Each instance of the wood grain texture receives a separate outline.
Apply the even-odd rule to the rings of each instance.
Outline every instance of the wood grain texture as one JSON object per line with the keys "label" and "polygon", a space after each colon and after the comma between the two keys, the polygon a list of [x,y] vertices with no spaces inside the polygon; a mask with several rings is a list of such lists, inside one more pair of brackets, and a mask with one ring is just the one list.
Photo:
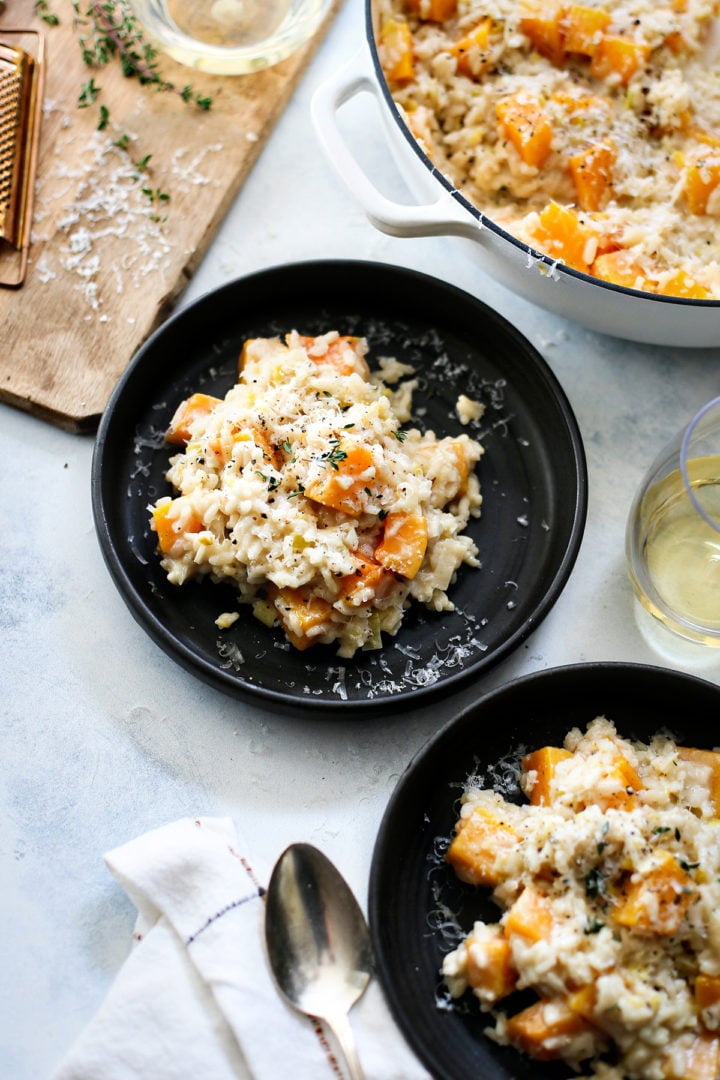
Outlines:
{"label": "wood grain texture", "polygon": [[[201,260],[338,6],[338,0],[312,41],[278,66],[236,78],[202,75],[160,56],[160,69],[179,88],[191,82],[194,89],[213,98],[213,107],[206,112],[184,102],[177,93],[163,92],[124,77],[117,62],[92,73],[83,63],[72,21],[72,0],[53,0],[51,7],[62,19],[58,27],[45,27],[34,15],[34,0],[10,0],[0,18],[0,30],[16,28],[43,29],[47,52],[45,92],[28,277],[20,290],[0,289],[0,399],[75,432],[94,429],[115,383],[140,344],[166,316]],[[89,109],[76,107],[81,87],[92,74],[103,93]],[[111,115],[107,130],[98,131],[98,105],[105,101]],[[169,201],[152,201],[142,188],[169,193]],[[130,135],[129,154],[112,144],[125,134]],[[149,153],[153,156],[141,174],[135,165]]]}

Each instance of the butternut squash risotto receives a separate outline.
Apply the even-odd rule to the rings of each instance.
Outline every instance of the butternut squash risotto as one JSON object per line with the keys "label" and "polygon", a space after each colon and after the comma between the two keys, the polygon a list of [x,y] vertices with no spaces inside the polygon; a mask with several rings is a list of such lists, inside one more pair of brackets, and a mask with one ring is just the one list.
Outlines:
{"label": "butternut squash risotto", "polygon": [[435,166],[483,213],[536,251],[607,282],[656,294],[720,300],[720,0],[587,0],[579,5],[558,0],[375,0],[374,11],[379,56],[389,88],[409,127]]}
{"label": "butternut squash risotto", "polygon": [[[161,497],[149,510],[167,580],[178,585],[202,576],[237,587],[238,603],[250,605],[255,616],[268,626],[279,623],[292,645],[301,650],[318,643],[337,645],[338,656],[351,657],[358,648],[380,649],[382,632],[394,635],[411,600],[438,611],[454,608],[446,593],[462,563],[477,567],[477,548],[463,532],[471,516],[480,516],[481,496],[475,469],[483,448],[466,434],[443,438],[402,425],[409,417],[413,389],[412,369],[391,358],[379,359],[380,375],[369,373],[366,339],[331,332],[312,338],[293,331],[285,338],[247,340],[240,357],[238,382],[222,400],[198,392],[179,405],[165,438],[182,449],[171,460],[167,478],[177,495]],[[465,398],[457,404],[464,422],[478,413],[474,403]],[[238,611],[221,612],[216,625],[226,629],[240,616]]]}
{"label": "butternut squash risotto", "polygon": [[[442,971],[453,998],[469,989],[494,1022],[486,1033],[501,1044],[512,1045],[540,1061],[559,1059],[602,1080],[713,1080],[720,1074],[720,752],[680,747],[668,737],[655,737],[648,746],[619,737],[611,721],[598,716],[583,733],[573,728],[562,747],[543,747],[522,757],[520,784],[529,801],[521,806],[507,801],[497,792],[472,786],[465,792],[460,817],[446,858],[463,881],[492,889],[500,911],[496,923],[477,922],[466,940],[445,958]],[[512,1009],[515,990],[533,990],[538,1000]]]}

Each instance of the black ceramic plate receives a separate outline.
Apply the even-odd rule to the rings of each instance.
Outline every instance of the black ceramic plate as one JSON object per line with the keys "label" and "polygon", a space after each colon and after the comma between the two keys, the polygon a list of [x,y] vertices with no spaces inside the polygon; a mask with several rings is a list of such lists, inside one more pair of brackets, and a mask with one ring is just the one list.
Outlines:
{"label": "black ceramic plate", "polygon": [[[586,515],[586,466],[580,436],[569,403],[551,371],[533,347],[498,314],[460,290],[410,270],[370,262],[320,261],[273,268],[230,283],[171,318],[141,349],[112,394],[99,428],[93,464],[93,509],[102,551],[117,586],[138,622],[171,657],[216,687],[286,709],[362,711],[415,703],[476,677],[516,647],[545,616],[563,588],[578,552]],[[380,651],[360,653],[351,661],[339,660],[331,647],[320,646],[302,653],[291,649],[280,630],[269,629],[249,616],[220,634],[213,621],[233,604],[233,592],[207,582],[173,587],[160,569],[146,507],[171,489],[164,479],[171,451],[162,435],[178,403],[196,389],[222,397],[235,381],[239,351],[245,338],[280,334],[293,329],[312,335],[332,329],[368,338],[371,358],[389,354],[414,365],[421,385],[414,398],[418,423],[443,435],[469,431],[487,450],[478,468],[484,499],[483,514],[468,529],[479,547],[483,569],[463,568],[450,592],[457,611],[440,614],[410,609],[398,634]],[[462,427],[456,418],[455,403],[460,392],[485,402],[487,412],[479,426]]]}
{"label": "black ceramic plate", "polygon": [[496,922],[499,909],[489,900],[489,892],[460,882],[443,858],[457,819],[463,786],[469,776],[480,776],[492,787],[494,766],[543,745],[559,745],[571,726],[583,727],[603,713],[624,736],[646,741],[660,729],[668,729],[682,744],[709,747],[719,744],[720,686],[673,671],[640,665],[597,663],[550,669],[519,679],[487,695],[442,728],[410,763],[391,797],[379,831],[371,867],[369,914],[378,971],[391,1007],[406,1038],[436,1080],[538,1080],[571,1076],[569,1067],[530,1060],[512,1049],[500,1047],[482,1034],[487,1023],[472,997],[450,1004],[439,974],[443,956],[453,949],[478,917]]}

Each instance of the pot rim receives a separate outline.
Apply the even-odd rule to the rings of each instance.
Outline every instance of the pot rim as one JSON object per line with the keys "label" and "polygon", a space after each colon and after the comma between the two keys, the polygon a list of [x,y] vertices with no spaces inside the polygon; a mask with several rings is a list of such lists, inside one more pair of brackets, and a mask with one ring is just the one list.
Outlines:
{"label": "pot rim", "polygon": [[365,0],[365,19],[366,37],[376,78],[384,100],[403,137],[422,164],[457,202],[482,226],[487,228],[531,259],[548,267],[551,272],[564,274],[598,288],[656,303],[695,307],[706,309],[720,308],[720,299],[701,299],[658,294],[614,284],[570,267],[531,247],[508,232],[470,202],[431,161],[409,129],[391,94],[381,66],[376,44],[373,22],[373,0]]}

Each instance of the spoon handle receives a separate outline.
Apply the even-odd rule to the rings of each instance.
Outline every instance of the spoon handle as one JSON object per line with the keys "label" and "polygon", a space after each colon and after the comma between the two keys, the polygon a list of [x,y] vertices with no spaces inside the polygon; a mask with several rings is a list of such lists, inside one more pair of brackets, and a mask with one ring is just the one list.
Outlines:
{"label": "spoon handle", "polygon": [[347,1014],[341,1013],[331,1017],[326,1017],[326,1021],[335,1035],[346,1060],[349,1072],[350,1080],[364,1080],[364,1073],[361,1067],[357,1052],[354,1035]]}

